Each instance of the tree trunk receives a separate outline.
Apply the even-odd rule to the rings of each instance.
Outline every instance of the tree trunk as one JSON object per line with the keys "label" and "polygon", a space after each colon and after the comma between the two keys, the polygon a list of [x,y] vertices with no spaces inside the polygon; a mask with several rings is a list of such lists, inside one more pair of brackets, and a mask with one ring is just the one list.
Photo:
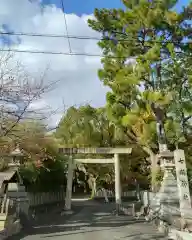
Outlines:
{"label": "tree trunk", "polygon": [[153,152],[150,148],[146,147],[143,147],[144,151],[148,154],[150,158],[151,170],[151,188],[152,192],[156,192],[158,187],[158,185],[156,179],[157,174],[159,167],[157,163],[158,163],[158,155],[154,153]]}
{"label": "tree trunk", "polygon": [[89,186],[91,189],[91,197],[89,198],[93,199],[95,197],[96,193],[97,186],[96,183],[96,178],[91,177],[89,180]]}
{"label": "tree trunk", "polygon": [[158,170],[159,167],[157,163],[158,163],[158,155],[153,153],[153,154],[150,155],[151,167],[151,188],[152,192],[156,192],[158,187],[158,184],[156,179]]}

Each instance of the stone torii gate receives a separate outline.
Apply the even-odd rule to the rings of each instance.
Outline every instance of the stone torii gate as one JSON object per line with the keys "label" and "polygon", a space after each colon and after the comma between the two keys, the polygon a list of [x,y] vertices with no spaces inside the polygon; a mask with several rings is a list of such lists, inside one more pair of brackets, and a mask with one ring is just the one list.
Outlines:
{"label": "stone torii gate", "polygon": [[[118,210],[121,203],[121,193],[120,172],[120,163],[119,154],[131,154],[132,150],[132,148],[60,148],[59,151],[61,153],[70,155],[70,159],[68,163],[68,167],[67,186],[66,191],[65,206],[65,210],[70,211],[71,209],[72,186],[73,180],[73,173],[75,165],[76,162],[81,163],[90,163],[105,164],[109,163],[110,164],[114,164],[115,172],[115,196],[117,208]],[[114,155],[114,157],[109,159],[104,159],[106,158],[100,159],[73,159],[73,154],[107,154]]]}

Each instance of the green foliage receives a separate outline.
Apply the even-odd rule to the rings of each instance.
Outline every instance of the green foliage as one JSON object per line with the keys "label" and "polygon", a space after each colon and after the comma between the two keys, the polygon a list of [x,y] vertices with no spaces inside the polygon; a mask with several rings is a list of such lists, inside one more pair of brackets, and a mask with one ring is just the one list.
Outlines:
{"label": "green foliage", "polygon": [[23,167],[21,167],[20,172],[28,192],[43,192],[52,191],[52,192],[56,191],[62,187],[66,187],[66,177],[65,172],[66,174],[66,169],[65,162],[63,161],[55,160],[57,161],[47,160],[40,167],[36,166],[34,163],[29,163]]}
{"label": "green foliage", "polygon": [[[143,148],[150,156],[158,151],[158,140],[156,132],[156,119],[151,107],[152,102],[162,107],[165,113],[164,123],[168,146],[172,150],[178,147],[184,148],[188,143],[192,132],[192,124],[191,120],[192,114],[191,104],[192,96],[192,74],[191,65],[192,61],[191,48],[191,34],[192,30],[191,19],[192,19],[191,4],[184,8],[182,12],[178,13],[173,10],[178,1],[176,0],[159,0],[155,1],[141,0],[122,0],[125,6],[124,10],[120,9],[96,9],[94,15],[96,18],[88,21],[89,26],[96,31],[103,34],[103,38],[98,44],[104,55],[102,59],[102,68],[98,73],[100,80],[112,90],[107,94],[107,102],[106,106],[109,120],[113,122],[118,129],[119,136],[127,143],[131,143],[137,149]],[[189,155],[187,153],[187,163],[191,162]],[[159,181],[159,179],[153,177],[154,181]],[[152,174],[158,174],[154,172]]]}
{"label": "green foliage", "polygon": [[[158,191],[161,185],[161,183],[163,179],[164,172],[159,168],[161,167],[159,167],[155,170],[157,171],[150,172],[149,176],[149,180],[156,181],[151,183],[154,184],[156,187],[155,191]],[[152,175],[153,173],[155,177],[153,178],[152,179]]]}
{"label": "green foliage", "polygon": [[[124,146],[128,145],[125,135],[121,128],[118,128],[118,123],[116,124],[112,123],[108,118],[108,114],[105,108],[94,108],[88,105],[77,108],[73,107],[69,109],[60,122],[55,135],[63,146],[78,147],[84,147],[88,146],[93,147],[103,147]],[[84,164],[84,167],[89,176],[94,176],[97,180],[97,187],[102,186],[104,183],[109,185],[114,183],[114,166],[110,164]],[[137,149],[136,154],[132,154],[130,164],[128,164],[130,156],[125,155],[121,155],[122,171],[122,183],[124,180],[124,174],[129,176],[131,169],[130,167],[134,161],[138,162],[138,155],[141,161],[145,156],[144,152]],[[94,156],[86,155],[78,155],[77,158],[88,158],[86,157],[95,158],[101,158],[112,157],[105,155],[92,155]],[[120,110],[117,106],[117,113],[120,113]],[[113,99],[113,96],[109,94],[109,98]]]}
{"label": "green foliage", "polygon": [[[99,109],[94,108],[89,105],[85,105],[87,106],[82,106],[78,108],[71,107],[63,117],[59,124],[57,129],[55,135],[60,141],[62,145],[66,146],[75,147],[105,147],[114,145],[114,125],[110,123],[106,116],[105,108],[97,108]],[[100,173],[100,179],[106,175],[106,173],[113,173],[113,167],[104,164],[101,166],[97,164],[88,164],[84,166],[86,167],[88,173],[96,176]],[[76,157],[89,157],[89,155],[85,156],[80,156],[80,155]],[[97,155],[93,157],[104,157]]]}
{"label": "green foliage", "polygon": [[[68,161],[57,154],[58,142],[65,147],[97,147],[130,146],[134,149],[129,162],[126,156],[121,156],[122,168],[122,182],[126,183],[127,175],[145,182],[149,173],[147,166],[146,155],[142,149],[146,149],[154,152],[158,150],[155,116],[151,108],[151,103],[156,103],[164,109],[166,118],[164,122],[168,143],[170,148],[180,147],[185,148],[189,169],[192,165],[192,161],[190,156],[191,146],[191,133],[192,127],[191,122],[192,110],[191,103],[192,95],[191,44],[190,46],[192,27],[188,20],[191,20],[191,4],[179,14],[173,10],[178,1],[174,0],[159,0],[155,1],[141,0],[124,0],[125,10],[119,9],[95,9],[95,19],[87,22],[92,29],[103,34],[102,40],[98,43],[104,54],[102,61],[102,68],[98,72],[99,78],[110,90],[107,95],[106,108],[94,108],[88,105],[77,108],[71,107],[63,117],[54,135],[46,136],[44,126],[33,123],[26,123],[18,127],[21,134],[17,140],[26,152],[28,164],[22,171],[23,177],[38,189],[41,189],[40,182],[52,188],[65,182],[63,171],[65,171],[64,162]],[[84,166],[88,174],[94,176],[99,186],[106,182],[114,181],[114,168],[108,165],[99,166],[94,164]],[[4,150],[9,151],[10,146]],[[38,167],[39,160],[42,165]],[[157,180],[161,178],[161,174]]]}
{"label": "green foliage", "polygon": [[58,149],[59,145],[53,135],[47,135],[46,129],[43,125],[36,122],[27,122],[20,126],[20,137],[19,141],[20,143],[20,147],[24,150],[25,154],[25,162],[24,166],[20,169],[24,182],[28,189],[28,191],[55,191],[62,186],[66,184],[65,173],[66,167],[66,163],[67,159],[58,153]]}
{"label": "green foliage", "polygon": [[20,171],[26,185],[29,191],[53,191],[64,185],[65,185],[65,174],[66,166],[65,166],[67,159],[58,153],[58,149],[59,145],[53,135],[47,135],[46,127],[41,122],[31,121],[24,121],[16,125],[13,132],[18,134],[14,135],[11,140],[7,137],[1,138],[1,153],[3,157],[0,160],[0,170],[2,171],[7,170],[8,166],[7,162],[11,160],[9,154],[13,151],[15,147],[15,143],[19,143],[20,149],[22,149],[24,154],[24,164],[21,168]]}
{"label": "green foliage", "polygon": [[93,29],[103,34],[103,39],[98,43],[104,54],[102,61],[103,68],[99,70],[99,79],[112,90],[107,95],[107,110],[109,119],[123,129],[129,140],[133,143],[153,149],[157,148],[157,137],[155,133],[155,118],[151,108],[151,103],[157,103],[165,109],[167,117],[165,127],[169,143],[178,145],[186,139],[186,134],[189,130],[191,111],[191,71],[190,67],[191,61],[189,44],[191,37],[192,25],[186,21],[191,19],[191,5],[185,7],[181,13],[174,12],[173,7],[177,4],[177,0],[146,1],[148,0],[128,1],[124,0],[125,10],[119,9],[95,9],[95,19],[88,21],[89,26]]}
{"label": "green foliage", "polygon": [[1,157],[0,160],[0,172],[2,172],[8,169],[8,163],[4,157]]}
{"label": "green foliage", "polygon": [[58,127],[55,134],[56,137],[62,140],[62,144],[66,146],[79,146],[83,147],[87,146],[113,146],[114,129],[114,125],[111,124],[106,117],[106,113],[104,108],[100,108],[96,109],[89,105],[85,105],[87,106],[82,106],[78,109],[73,107],[68,109],[67,113],[65,114]]}

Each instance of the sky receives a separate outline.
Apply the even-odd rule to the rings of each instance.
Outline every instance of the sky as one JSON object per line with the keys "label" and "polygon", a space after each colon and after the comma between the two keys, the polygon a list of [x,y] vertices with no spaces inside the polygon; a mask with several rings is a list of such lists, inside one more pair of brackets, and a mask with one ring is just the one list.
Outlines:
{"label": "sky", "polygon": [[[91,14],[93,13],[95,8],[122,8],[123,6],[122,1],[120,0],[109,0],[111,1],[103,0],[64,0],[65,12],[68,13],[74,13],[80,16],[80,15],[85,14]],[[42,0],[42,3],[45,4],[54,4],[58,7],[61,7],[61,0]],[[190,1],[188,0],[180,0],[177,5],[175,9],[180,10],[182,6],[187,5],[187,3]]]}
{"label": "sky", "polygon": [[[46,71],[44,82],[58,81],[55,87],[55,89],[38,101],[33,103],[33,107],[38,109],[38,107],[49,106],[53,109],[58,109],[56,113],[49,120],[51,125],[56,125],[61,117],[63,110],[70,106],[75,105],[77,106],[88,103],[96,107],[105,105],[105,96],[108,89],[102,85],[97,76],[97,72],[101,65],[99,57],[78,56],[35,54],[18,53],[14,55],[14,60],[20,61],[29,73],[37,79]],[[61,0],[0,0],[0,30],[7,31],[45,34],[66,35],[66,31],[61,4]],[[87,20],[93,17],[94,8],[122,8],[121,0],[63,0],[69,35],[84,36],[99,37],[99,34],[91,29],[87,26]],[[61,52],[69,52],[69,45],[67,39],[59,38],[53,38],[31,37],[23,36],[19,38],[15,36],[9,37],[4,36],[0,38],[0,46],[4,45],[21,50],[31,50]],[[102,54],[95,40],[83,40],[71,39],[70,44],[73,52],[81,53]],[[180,0],[176,8],[178,12],[183,5],[187,4],[190,0]]]}

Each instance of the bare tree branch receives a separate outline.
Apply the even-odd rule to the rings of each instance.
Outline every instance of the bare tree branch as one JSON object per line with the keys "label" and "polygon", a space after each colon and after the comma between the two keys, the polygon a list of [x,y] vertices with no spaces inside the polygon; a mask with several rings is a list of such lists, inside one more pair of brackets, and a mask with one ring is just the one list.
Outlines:
{"label": "bare tree branch", "polygon": [[9,54],[1,54],[0,57],[0,138],[10,135],[14,135],[13,131],[19,123],[25,120],[45,120],[47,117],[47,112],[49,116],[53,113],[49,107],[43,106],[42,109],[38,108],[36,109],[32,107],[32,104],[41,100],[43,94],[45,94],[52,90],[55,85],[58,81],[55,81],[48,84],[44,84],[44,80],[46,79],[46,71],[43,72],[40,77],[36,79],[30,75],[20,63],[15,62],[12,54],[8,53]]}

